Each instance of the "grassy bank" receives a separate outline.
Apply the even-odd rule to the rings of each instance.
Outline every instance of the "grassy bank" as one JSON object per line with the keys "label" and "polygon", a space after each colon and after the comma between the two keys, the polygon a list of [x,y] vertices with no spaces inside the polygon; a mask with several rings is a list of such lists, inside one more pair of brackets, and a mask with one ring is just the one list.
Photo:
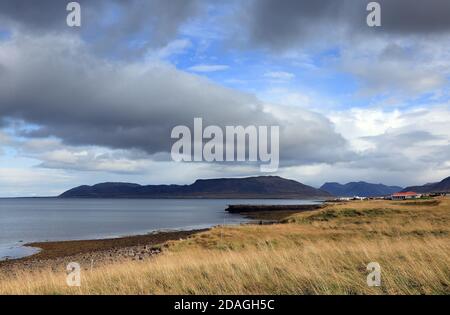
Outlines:
{"label": "grassy bank", "polygon": [[[221,227],[197,234],[185,240],[171,241],[163,254],[140,262],[119,262],[82,272],[82,285],[79,289],[66,287],[63,265],[60,272],[45,270],[37,272],[19,271],[16,276],[6,275],[0,276],[0,294],[7,294],[449,294],[450,276],[450,199],[439,200],[408,202],[374,201],[363,201],[327,205],[325,209],[314,212],[279,214],[282,223],[270,225],[250,225],[235,227]],[[378,262],[382,269],[382,287],[368,288],[366,281],[367,274],[366,267],[369,262]]]}

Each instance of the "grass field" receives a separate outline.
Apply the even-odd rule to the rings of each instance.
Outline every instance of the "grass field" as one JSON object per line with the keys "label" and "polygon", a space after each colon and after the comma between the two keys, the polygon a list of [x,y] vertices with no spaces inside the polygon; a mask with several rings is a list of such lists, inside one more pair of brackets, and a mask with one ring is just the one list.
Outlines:
{"label": "grass field", "polygon": [[[236,227],[219,227],[193,236],[185,240],[171,241],[163,254],[142,262],[116,263],[82,272],[81,287],[71,288],[66,285],[66,275],[63,269],[59,272],[44,270],[32,273],[22,270],[16,276],[4,275],[0,277],[0,294],[450,294],[450,198],[421,201],[360,201],[330,204],[320,211],[300,213],[285,212],[278,214],[279,224],[267,225],[248,225]],[[378,262],[381,267],[381,287],[369,287],[365,281],[369,272],[365,269],[370,262]]]}

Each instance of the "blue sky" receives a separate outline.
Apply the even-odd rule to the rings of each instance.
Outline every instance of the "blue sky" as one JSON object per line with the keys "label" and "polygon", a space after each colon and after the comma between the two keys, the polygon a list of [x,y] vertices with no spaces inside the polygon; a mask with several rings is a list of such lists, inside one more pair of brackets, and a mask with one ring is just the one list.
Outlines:
{"label": "blue sky", "polygon": [[[408,7],[405,12],[387,1],[381,1],[384,14],[383,27],[374,31],[362,23],[367,13],[363,7],[344,0],[341,11],[335,2],[324,0],[320,7],[304,1],[233,1],[219,5],[213,1],[189,0],[180,4],[156,0],[146,2],[132,0],[127,7],[119,1],[80,2],[82,10],[82,28],[69,28],[64,24],[66,12],[60,2],[46,0],[41,3],[40,10],[21,12],[13,7],[23,2],[4,1],[0,8],[0,71],[4,84],[0,94],[0,196],[54,195],[74,186],[105,181],[121,181],[147,183],[189,183],[198,178],[261,175],[258,168],[248,165],[217,165],[213,163],[175,163],[168,159],[170,128],[177,124],[187,124],[200,115],[214,123],[256,124],[270,120],[282,126],[281,144],[282,164],[277,174],[316,186],[328,181],[346,182],[359,180],[403,186],[440,180],[450,174],[449,81],[450,71],[449,26],[445,19],[432,21],[429,16],[437,10],[447,10],[447,5],[434,0],[425,8]],[[407,18],[409,14],[417,17],[414,26]]]}

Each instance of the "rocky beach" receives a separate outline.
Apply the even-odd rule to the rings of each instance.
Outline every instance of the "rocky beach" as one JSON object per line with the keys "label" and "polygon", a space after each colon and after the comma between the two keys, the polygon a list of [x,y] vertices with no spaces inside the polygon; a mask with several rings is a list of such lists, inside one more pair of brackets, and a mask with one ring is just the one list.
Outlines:
{"label": "rocky beach", "polygon": [[25,271],[37,271],[41,270],[64,271],[68,263],[73,262],[77,262],[85,271],[111,263],[126,261],[142,261],[159,254],[165,246],[166,242],[176,240],[185,239],[193,235],[208,230],[206,229],[197,229],[199,230],[181,231],[155,232],[150,234],[107,239],[53,242],[31,243],[23,245],[41,249],[37,254],[23,258],[0,261],[0,275],[4,276],[13,273]]}

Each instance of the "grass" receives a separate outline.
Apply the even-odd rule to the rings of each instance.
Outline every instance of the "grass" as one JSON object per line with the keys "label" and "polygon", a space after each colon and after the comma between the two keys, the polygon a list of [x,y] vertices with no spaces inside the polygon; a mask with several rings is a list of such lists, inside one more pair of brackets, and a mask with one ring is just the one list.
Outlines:
{"label": "grass", "polygon": [[[283,223],[270,225],[248,225],[236,227],[218,227],[183,240],[171,241],[162,255],[143,262],[125,262],[108,265],[82,273],[82,287],[70,288],[65,285],[65,273],[46,270],[31,273],[23,270],[14,275],[0,275],[0,294],[449,294],[450,276],[450,199],[441,199],[436,202],[425,201],[403,202],[379,201],[361,201],[331,204],[321,211],[283,214],[282,218]],[[366,267],[369,262],[378,262],[382,269],[382,287],[368,287],[366,283],[367,272]]]}

